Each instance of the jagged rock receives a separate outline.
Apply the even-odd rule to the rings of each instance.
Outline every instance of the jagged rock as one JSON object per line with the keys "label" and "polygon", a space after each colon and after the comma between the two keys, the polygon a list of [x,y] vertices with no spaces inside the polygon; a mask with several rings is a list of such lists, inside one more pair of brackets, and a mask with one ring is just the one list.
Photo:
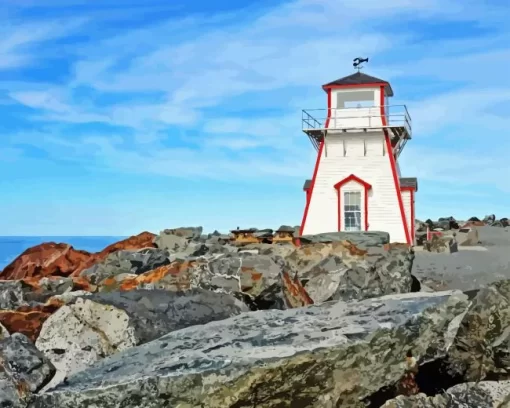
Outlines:
{"label": "jagged rock", "polygon": [[33,303],[21,306],[14,310],[0,310],[0,323],[11,333],[21,333],[27,336],[32,341],[36,341],[43,323],[49,316],[61,307],[64,303],[54,299],[49,299],[45,304]]}
{"label": "jagged rock", "polygon": [[10,310],[15,309],[25,303],[24,299],[24,295],[22,285],[20,281],[0,281],[0,310]]}
{"label": "jagged rock", "polygon": [[344,241],[325,244],[304,245],[285,258],[285,269],[292,275],[298,274],[299,278],[304,281],[306,290],[315,303],[323,302],[331,299],[338,300],[359,300],[370,297],[380,296],[392,293],[404,293],[412,291],[413,279],[411,273],[414,257],[414,253],[406,246],[391,245],[383,247],[370,247],[364,250],[353,244]]}
{"label": "jagged rock", "polygon": [[183,251],[187,247],[189,240],[183,236],[175,235],[172,230],[163,230],[159,235],[154,238],[154,243],[157,248],[165,250],[172,253]]}
{"label": "jagged rock", "polygon": [[388,232],[372,231],[357,231],[355,232],[334,232],[311,235],[304,235],[299,237],[302,244],[319,243],[328,243],[347,240],[355,244],[361,248],[365,248],[373,246],[381,246],[390,243],[390,236]]}
{"label": "jagged rock", "polygon": [[145,248],[143,249],[134,251],[122,250],[113,253],[107,256],[105,260],[81,272],[80,276],[87,278],[91,283],[96,284],[105,279],[121,274],[134,274],[138,275],[156,268],[170,263],[169,259],[169,255],[166,250],[157,248]]}
{"label": "jagged rock", "polygon": [[55,372],[55,368],[48,360],[30,341],[27,337],[19,333],[14,334],[0,341],[0,407],[8,407],[20,405],[22,401],[32,393],[36,392],[43,388],[51,379]]}
{"label": "jagged rock", "polygon": [[449,353],[450,371],[461,375],[468,381],[478,381],[484,379],[488,373],[510,373],[510,367],[507,357],[510,353],[510,279],[491,284],[486,287],[474,292],[470,306],[462,320],[456,337]]}
{"label": "jagged rock", "polygon": [[70,277],[48,276],[41,278],[35,277],[22,279],[21,281],[23,288],[25,301],[32,302],[44,303],[53,296],[80,290],[90,291],[94,291],[95,289],[94,285],[91,285],[89,281],[80,277]]}
{"label": "jagged rock", "polygon": [[107,247],[100,252],[92,254],[86,251],[77,250],[68,244],[49,242],[35,246],[26,250],[11,263],[0,272],[0,279],[11,280],[16,280],[34,277],[40,278],[47,276],[78,276],[83,270],[104,259],[111,253],[124,249],[138,249],[153,246],[152,242],[154,234],[144,232],[138,235],[133,236],[113,244]]}
{"label": "jagged rock", "polygon": [[166,229],[162,232],[168,235],[173,235],[185,238],[185,239],[195,241],[200,240],[203,232],[203,227],[199,226],[197,227],[181,227],[169,229]]}
{"label": "jagged rock", "polygon": [[381,408],[506,408],[510,406],[510,381],[484,381],[476,383],[465,383],[456,385],[448,389],[444,394],[428,397],[424,393],[409,397],[400,396],[385,403]]}
{"label": "jagged rock", "polygon": [[363,398],[400,377],[405,350],[410,346],[418,356],[431,360],[444,356],[455,334],[457,318],[467,307],[467,296],[459,292],[396,295],[356,302],[332,302],[319,306],[281,311],[274,310],[246,313],[224,320],[176,331],[144,345],[112,356],[72,376],[53,390],[35,397],[33,408],[50,407],[73,408],[121,406],[125,408],[174,406],[222,408],[247,406],[280,407],[291,401],[295,406],[320,407],[356,407]]}
{"label": "jagged rock", "polygon": [[227,295],[197,290],[184,293],[174,293],[163,291],[139,291],[95,294],[73,300],[55,313],[45,322],[36,343],[37,347],[50,359],[59,371],[48,387],[55,385],[64,379],[67,375],[84,369],[104,357],[154,339],[172,331],[196,324],[203,324],[215,320],[227,318],[248,310],[245,304]]}
{"label": "jagged rock", "polygon": [[279,283],[281,268],[270,256],[246,254],[230,254],[219,257],[199,266],[193,273],[194,286],[214,290],[218,289],[224,290],[228,293],[239,291],[247,293],[253,296],[258,296],[263,291],[271,286]]}
{"label": "jagged rock", "polygon": [[136,276],[127,276],[123,279],[115,280],[111,278],[101,283],[102,290],[107,291],[118,289],[129,291],[138,288],[144,288],[151,289],[155,288],[174,291],[185,290],[192,288],[200,288],[228,293],[243,292],[253,297],[257,297],[265,291],[265,296],[273,292],[265,290],[274,285],[279,285],[280,279],[281,264],[276,263],[271,256],[246,253],[237,253],[217,254],[210,256],[193,259],[176,261],[152,271]]}

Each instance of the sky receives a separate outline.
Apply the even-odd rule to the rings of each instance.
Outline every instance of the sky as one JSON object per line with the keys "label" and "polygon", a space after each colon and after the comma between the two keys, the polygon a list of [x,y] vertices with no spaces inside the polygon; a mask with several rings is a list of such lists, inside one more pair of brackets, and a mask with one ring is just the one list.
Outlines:
{"label": "sky", "polygon": [[326,108],[326,96],[320,85],[353,73],[352,58],[369,56],[365,73],[390,81],[395,94],[391,104],[406,104],[413,121],[413,138],[406,146],[399,161],[403,177],[419,177],[419,190],[416,197],[416,216],[422,219],[453,215],[456,219],[493,214],[510,217],[510,136],[507,123],[510,110],[510,3],[502,0],[373,0],[217,1],[151,0],[4,0],[0,1],[0,191],[0,235],[128,235],[180,226],[203,226],[206,231],[300,224],[305,204],[303,181],[312,176],[316,152],[301,129],[301,109]]}

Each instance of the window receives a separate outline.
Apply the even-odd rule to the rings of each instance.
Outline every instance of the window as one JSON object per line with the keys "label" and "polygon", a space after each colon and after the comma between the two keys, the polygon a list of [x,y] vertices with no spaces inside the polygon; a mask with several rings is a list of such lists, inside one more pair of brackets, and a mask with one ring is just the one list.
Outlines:
{"label": "window", "polygon": [[337,108],[341,109],[346,108],[364,108],[371,107],[375,106],[375,92],[370,90],[358,91],[341,91],[337,92]]}
{"label": "window", "polygon": [[345,231],[361,231],[361,192],[344,192],[344,221]]}

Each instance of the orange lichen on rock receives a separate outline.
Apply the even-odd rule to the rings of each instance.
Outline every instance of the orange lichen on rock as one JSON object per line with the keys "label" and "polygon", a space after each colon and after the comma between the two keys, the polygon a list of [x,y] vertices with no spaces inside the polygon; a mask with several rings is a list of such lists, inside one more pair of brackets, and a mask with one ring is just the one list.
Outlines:
{"label": "orange lichen on rock", "polygon": [[95,254],[94,255],[95,260],[98,261],[105,259],[108,255],[114,252],[121,250],[136,250],[149,247],[155,247],[153,241],[156,236],[155,234],[146,231],[136,235],[132,236],[124,240],[122,240],[108,246],[101,251]]}
{"label": "orange lichen on rock", "polygon": [[291,278],[289,274],[285,270],[282,274],[282,285],[283,293],[287,307],[292,308],[301,307],[313,304],[314,302],[308,294],[306,290],[301,283],[298,277]]}
{"label": "orange lichen on rock", "polygon": [[[80,290],[92,292],[94,288],[86,278],[82,277],[72,277],[66,279],[72,279],[73,284],[72,289],[74,291]],[[31,288],[32,292],[39,293],[45,289],[41,285],[41,277],[28,277],[30,278],[25,278],[20,281]],[[63,278],[56,276],[48,276],[46,278],[52,281],[57,281]]]}
{"label": "orange lichen on rock", "polygon": [[11,334],[18,332],[24,334],[34,342],[35,342],[39,334],[43,324],[51,315],[61,307],[65,303],[57,299],[51,298],[45,303],[33,306],[25,305],[18,308],[16,310],[0,311],[0,322]]}
{"label": "orange lichen on rock", "polygon": [[148,232],[142,232],[142,233],[110,245],[98,253],[90,253],[86,251],[78,250],[67,244],[50,242],[40,244],[26,250],[11,263],[0,272],[0,280],[19,280],[29,278],[39,278],[52,276],[65,277],[72,276],[77,277],[81,272],[94,264],[103,260],[111,253],[121,250],[135,250],[150,247],[154,247],[153,240],[155,235]]}
{"label": "orange lichen on rock", "polygon": [[170,264],[159,267],[153,270],[140,275],[135,278],[129,278],[120,284],[120,290],[127,291],[135,289],[143,285],[160,283],[165,281],[165,286],[170,289],[181,290],[186,290],[190,288],[190,272],[196,263],[196,261],[175,261]]}
{"label": "orange lichen on rock", "polygon": [[85,251],[76,250],[71,246],[67,244],[50,242],[35,246],[26,250],[11,263],[0,272],[0,279],[7,280],[15,280],[33,277],[38,277],[40,278],[53,275],[58,276],[69,276],[77,269],[87,264],[92,254]]}
{"label": "orange lichen on rock", "polygon": [[368,252],[369,251],[358,248],[358,246],[352,242],[347,240],[342,241],[334,242],[332,244],[333,250],[344,249],[351,255],[354,256],[365,256]]}

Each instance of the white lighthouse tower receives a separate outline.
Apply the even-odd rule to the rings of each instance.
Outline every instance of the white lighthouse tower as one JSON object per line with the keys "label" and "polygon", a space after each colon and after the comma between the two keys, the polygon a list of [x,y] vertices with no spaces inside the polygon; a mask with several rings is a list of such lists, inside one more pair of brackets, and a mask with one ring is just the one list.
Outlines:
{"label": "white lighthouse tower", "polygon": [[389,82],[358,72],[322,86],[327,95],[327,109],[303,110],[303,130],[309,137],[318,154],[312,178],[305,181],[306,204],[299,234],[304,235],[338,231],[385,231],[389,233],[391,242],[414,243],[414,199],[417,188],[417,178],[401,178],[398,159],[406,143],[412,137],[411,120],[405,105],[389,105],[389,99],[394,95]]}

